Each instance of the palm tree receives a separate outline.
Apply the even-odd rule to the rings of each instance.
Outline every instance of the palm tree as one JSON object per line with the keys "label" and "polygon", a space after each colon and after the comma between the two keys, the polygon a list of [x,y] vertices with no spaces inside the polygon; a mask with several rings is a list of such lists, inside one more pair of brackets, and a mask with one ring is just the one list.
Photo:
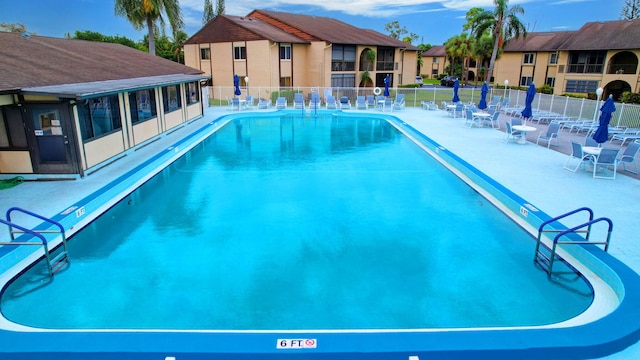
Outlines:
{"label": "palm tree", "polygon": [[468,68],[469,60],[472,56],[471,45],[471,40],[466,32],[463,32],[462,34],[454,36],[448,40],[445,44],[445,51],[450,55],[452,59],[460,58],[462,61],[462,66],[461,81],[466,84],[468,75]]}
{"label": "palm tree", "polygon": [[516,15],[524,15],[524,10],[520,5],[515,5],[510,8],[508,6],[508,0],[493,0],[496,7],[493,12],[485,11],[477,15],[478,25],[475,32],[476,36],[480,37],[486,30],[490,30],[494,40],[494,44],[488,71],[486,77],[486,81],[491,81],[496,58],[499,50],[501,50],[509,40],[513,38],[526,37],[527,32],[525,27]]}
{"label": "palm tree", "polygon": [[162,13],[165,13],[174,34],[183,29],[184,23],[178,0],[115,0],[115,14],[126,17],[136,29],[142,29],[146,27],[148,29],[149,53],[155,55],[155,48],[154,25],[159,20],[160,26],[164,28],[165,20]]}

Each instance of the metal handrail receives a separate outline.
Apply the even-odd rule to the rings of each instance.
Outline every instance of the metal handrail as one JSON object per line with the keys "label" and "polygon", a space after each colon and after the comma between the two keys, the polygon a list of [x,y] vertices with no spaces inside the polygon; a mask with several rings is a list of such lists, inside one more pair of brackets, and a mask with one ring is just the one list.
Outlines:
{"label": "metal handrail", "polygon": [[[564,231],[562,230],[544,230],[544,227],[549,224],[557,221],[568,216],[584,211],[589,212],[589,221],[593,221],[594,215],[593,210],[587,207],[582,207],[566,213],[547,220],[540,224],[538,231],[537,242],[535,250],[536,257],[537,256],[541,242],[542,232],[553,232]],[[586,232],[586,239],[588,240],[589,237],[590,227],[586,230],[580,232]]]}
{"label": "metal handrail", "polygon": [[[549,258],[549,267],[548,276],[550,277],[552,272],[553,262],[555,257],[556,249],[558,244],[603,244],[605,245],[604,249],[605,253],[608,249],[609,244],[613,227],[613,222],[608,218],[602,217],[574,227],[561,232],[555,236],[553,242],[553,246],[551,250],[551,254]],[[605,220],[608,224],[607,237],[604,242],[600,242],[588,241],[588,238],[584,241],[559,241],[560,238],[567,234],[575,232],[579,229],[584,228],[586,225],[590,230],[591,225]]]}
{"label": "metal handrail", "polygon": [[[69,262],[67,254],[67,242],[64,227],[58,222],[51,219],[27,210],[17,207],[11,207],[6,212],[6,220],[0,219],[0,222],[8,226],[9,226],[11,242],[0,242],[0,245],[41,245],[36,243],[27,241],[23,242],[19,241],[13,241],[16,239],[14,234],[19,233],[25,233],[40,238],[44,249],[45,257],[50,276],[51,276],[60,268],[63,261]],[[28,229],[12,222],[11,215],[14,212],[20,212],[34,217],[53,225],[60,230],[38,229]],[[63,253],[55,259],[56,263],[52,265],[47,239],[41,234],[46,233],[57,233],[60,232],[63,248]]]}

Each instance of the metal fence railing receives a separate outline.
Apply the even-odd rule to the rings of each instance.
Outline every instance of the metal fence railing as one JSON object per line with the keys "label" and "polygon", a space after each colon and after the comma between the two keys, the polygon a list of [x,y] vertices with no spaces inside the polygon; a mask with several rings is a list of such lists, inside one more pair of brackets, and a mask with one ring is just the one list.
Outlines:
{"label": "metal fence railing", "polygon": [[[270,99],[274,105],[278,97],[283,96],[287,98],[289,104],[293,103],[293,93],[302,92],[308,103],[312,93],[319,93],[323,100],[328,93],[338,98],[346,95],[354,105],[357,95],[373,95],[376,88],[333,88],[311,87],[241,87],[242,97],[249,95],[257,99]],[[581,98],[543,94],[536,94],[533,104],[533,109],[550,111],[577,119],[590,119],[597,120],[599,116],[599,108],[604,100],[599,101]],[[432,101],[439,106],[443,102],[451,102],[453,95],[453,89],[435,86],[427,86],[420,88],[390,88],[390,96],[394,97],[398,94],[404,94],[407,107],[421,107],[422,101]],[[624,126],[632,128],[640,128],[640,105],[616,103],[616,108],[611,121],[611,126]],[[509,107],[524,106],[527,92],[515,89],[499,89],[491,88],[487,98],[488,102],[495,96],[506,97],[510,99]],[[213,106],[227,106],[227,99],[234,97],[234,90],[232,86],[214,86],[209,88],[209,103]],[[459,101],[478,103],[481,95],[481,87],[463,87],[458,90]]]}

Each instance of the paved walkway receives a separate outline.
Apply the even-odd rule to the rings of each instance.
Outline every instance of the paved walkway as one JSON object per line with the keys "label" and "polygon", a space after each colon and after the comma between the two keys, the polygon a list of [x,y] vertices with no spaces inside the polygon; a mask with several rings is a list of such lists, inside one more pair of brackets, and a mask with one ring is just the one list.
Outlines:
{"label": "paved walkway", "polygon": [[[551,216],[558,215],[585,206],[592,208],[597,216],[610,217],[614,223],[613,236],[609,252],[640,274],[640,245],[637,240],[640,229],[640,220],[636,214],[640,198],[640,182],[637,177],[628,176],[620,170],[615,180],[593,179],[590,173],[580,170],[575,173],[562,169],[567,157],[568,144],[558,147],[558,151],[530,143],[523,145],[512,143],[504,143],[504,122],[507,118],[501,117],[501,131],[489,128],[468,128],[463,125],[464,120],[451,118],[442,110],[429,111],[413,108],[408,108],[400,112],[392,113],[455,153]],[[122,159],[80,180],[65,181],[28,182],[0,192],[0,210],[3,211],[12,206],[18,206],[35,211],[45,216],[51,216],[65,209],[66,205],[81,199],[142,161],[215,118],[228,113],[224,108],[208,108],[203,119],[195,121],[139,150],[130,153]],[[608,357],[606,359],[623,359],[640,358],[640,342],[622,352]],[[561,143],[568,143],[569,134],[561,133]],[[530,133],[528,138],[535,141],[538,133]]]}

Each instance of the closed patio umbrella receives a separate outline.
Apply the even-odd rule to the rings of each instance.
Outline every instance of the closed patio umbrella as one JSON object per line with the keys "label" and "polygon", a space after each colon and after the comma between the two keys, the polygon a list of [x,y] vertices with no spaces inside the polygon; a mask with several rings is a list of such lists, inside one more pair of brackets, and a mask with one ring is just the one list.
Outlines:
{"label": "closed patio umbrella", "polygon": [[455,103],[459,102],[460,100],[458,96],[459,83],[460,82],[456,79],[453,86],[453,95],[452,102]]}
{"label": "closed patio umbrella", "polygon": [[241,94],[241,92],[239,86],[239,78],[237,74],[235,74],[234,77],[234,84],[235,90],[234,88],[234,93],[236,96],[240,96]]}
{"label": "closed patio umbrella", "polygon": [[521,113],[522,117],[522,118],[527,119],[531,118],[532,114],[532,103],[536,94],[536,91],[535,86],[532,82],[526,92],[525,103],[525,107]]}
{"label": "closed patio umbrella", "polygon": [[592,138],[600,144],[606,142],[608,139],[608,128],[610,121],[612,117],[612,113],[616,111],[616,109],[611,94],[600,109],[601,113],[599,120],[599,125],[597,129]]}
{"label": "closed patio umbrella", "polygon": [[482,110],[486,109],[488,107],[486,102],[486,98],[488,91],[488,86],[486,82],[484,82],[481,89],[481,96],[480,100],[478,104],[478,108]]}
{"label": "closed patio umbrella", "polygon": [[390,84],[390,78],[388,74],[387,74],[384,80],[384,91],[383,95],[386,97],[390,96],[389,88]]}

